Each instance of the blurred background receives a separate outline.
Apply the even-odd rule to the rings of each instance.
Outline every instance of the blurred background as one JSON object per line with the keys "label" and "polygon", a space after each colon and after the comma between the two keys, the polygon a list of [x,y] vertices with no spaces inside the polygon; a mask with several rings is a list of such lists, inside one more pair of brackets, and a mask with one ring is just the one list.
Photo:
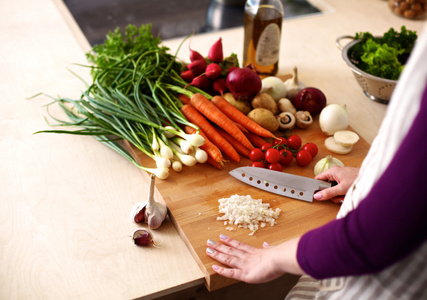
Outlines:
{"label": "blurred background", "polygon": [[[166,39],[184,36],[194,33],[204,33],[243,25],[245,1],[239,0],[63,0],[91,45],[101,43],[108,32],[118,27],[123,28],[132,23],[138,27],[142,24],[152,23],[152,33],[162,39]],[[305,0],[281,0],[284,6],[285,14],[283,18],[287,19],[312,14],[319,13],[321,11]]]}

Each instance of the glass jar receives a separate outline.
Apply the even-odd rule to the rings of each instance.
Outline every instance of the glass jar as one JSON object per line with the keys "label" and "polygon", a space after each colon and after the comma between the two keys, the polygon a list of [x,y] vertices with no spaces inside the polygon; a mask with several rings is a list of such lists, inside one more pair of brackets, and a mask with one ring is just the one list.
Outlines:
{"label": "glass jar", "polygon": [[389,0],[389,7],[396,15],[411,19],[418,19],[426,17],[427,4],[427,0]]}

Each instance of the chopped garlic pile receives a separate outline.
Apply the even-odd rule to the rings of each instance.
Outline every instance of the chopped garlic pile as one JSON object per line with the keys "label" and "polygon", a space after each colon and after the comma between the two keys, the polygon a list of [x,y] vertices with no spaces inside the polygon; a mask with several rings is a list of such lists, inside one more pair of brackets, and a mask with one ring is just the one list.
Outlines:
{"label": "chopped garlic pile", "polygon": [[268,223],[272,226],[277,223],[276,220],[279,216],[281,210],[277,207],[276,210],[271,209],[269,203],[262,203],[262,199],[253,199],[250,195],[242,196],[236,194],[228,198],[223,198],[218,200],[219,204],[219,212],[225,214],[222,216],[217,218],[217,220],[225,220],[224,225],[235,225],[242,228],[249,229],[254,233],[261,227],[265,227]]}

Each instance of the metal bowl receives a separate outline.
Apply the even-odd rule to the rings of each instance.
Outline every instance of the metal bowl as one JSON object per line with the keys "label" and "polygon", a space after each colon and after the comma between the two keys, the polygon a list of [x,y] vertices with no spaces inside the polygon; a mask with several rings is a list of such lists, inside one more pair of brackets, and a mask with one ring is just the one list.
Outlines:
{"label": "metal bowl", "polygon": [[[336,43],[337,47],[342,51],[342,56],[344,60],[351,69],[355,78],[362,89],[365,95],[372,100],[378,102],[386,104],[388,103],[394,90],[398,80],[394,80],[386,79],[382,78],[371,75],[361,70],[354,65],[348,56],[348,53],[351,47],[360,42],[360,40],[354,40],[354,37],[345,35],[337,38]],[[341,45],[341,39],[352,39],[353,41],[344,46]]]}

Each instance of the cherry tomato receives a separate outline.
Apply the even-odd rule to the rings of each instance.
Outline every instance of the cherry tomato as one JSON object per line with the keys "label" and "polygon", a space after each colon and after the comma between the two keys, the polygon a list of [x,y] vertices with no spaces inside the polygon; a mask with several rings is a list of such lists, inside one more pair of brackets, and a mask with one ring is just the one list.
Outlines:
{"label": "cherry tomato", "polygon": [[312,160],[312,157],[309,151],[305,150],[299,150],[296,157],[296,161],[298,165],[304,167],[310,164]]}
{"label": "cherry tomato", "polygon": [[292,161],[293,160],[293,156],[291,152],[287,149],[283,149],[279,151],[280,155],[280,158],[279,163],[285,166],[285,165],[289,165]]}
{"label": "cherry tomato", "polygon": [[287,141],[286,138],[282,137],[278,137],[274,139],[272,144],[274,145],[272,146],[281,145],[287,145]]}
{"label": "cherry tomato", "polygon": [[253,167],[266,168],[266,166],[264,162],[256,161],[258,162],[253,162],[251,165],[251,167]]}
{"label": "cherry tomato", "polygon": [[268,169],[276,171],[280,171],[281,173],[282,169],[282,165],[280,163],[276,162],[277,163],[272,163],[268,165]]}
{"label": "cherry tomato", "polygon": [[272,163],[277,163],[280,159],[280,155],[279,150],[278,150],[274,148],[269,148],[265,153],[265,158],[267,162],[271,164]]}
{"label": "cherry tomato", "polygon": [[259,148],[255,148],[251,150],[249,157],[252,162],[254,162],[259,161],[264,159],[264,152]]}
{"label": "cherry tomato", "polygon": [[266,143],[262,145],[260,149],[265,152],[267,150],[271,148],[272,146],[272,144],[270,143]]}
{"label": "cherry tomato", "polygon": [[312,143],[308,143],[303,146],[302,150],[307,150],[312,156],[313,159],[317,154],[318,152],[318,148],[316,144]]}
{"label": "cherry tomato", "polygon": [[300,148],[302,143],[301,138],[297,135],[292,135],[287,139],[287,143],[290,148],[294,150],[298,150]]}

